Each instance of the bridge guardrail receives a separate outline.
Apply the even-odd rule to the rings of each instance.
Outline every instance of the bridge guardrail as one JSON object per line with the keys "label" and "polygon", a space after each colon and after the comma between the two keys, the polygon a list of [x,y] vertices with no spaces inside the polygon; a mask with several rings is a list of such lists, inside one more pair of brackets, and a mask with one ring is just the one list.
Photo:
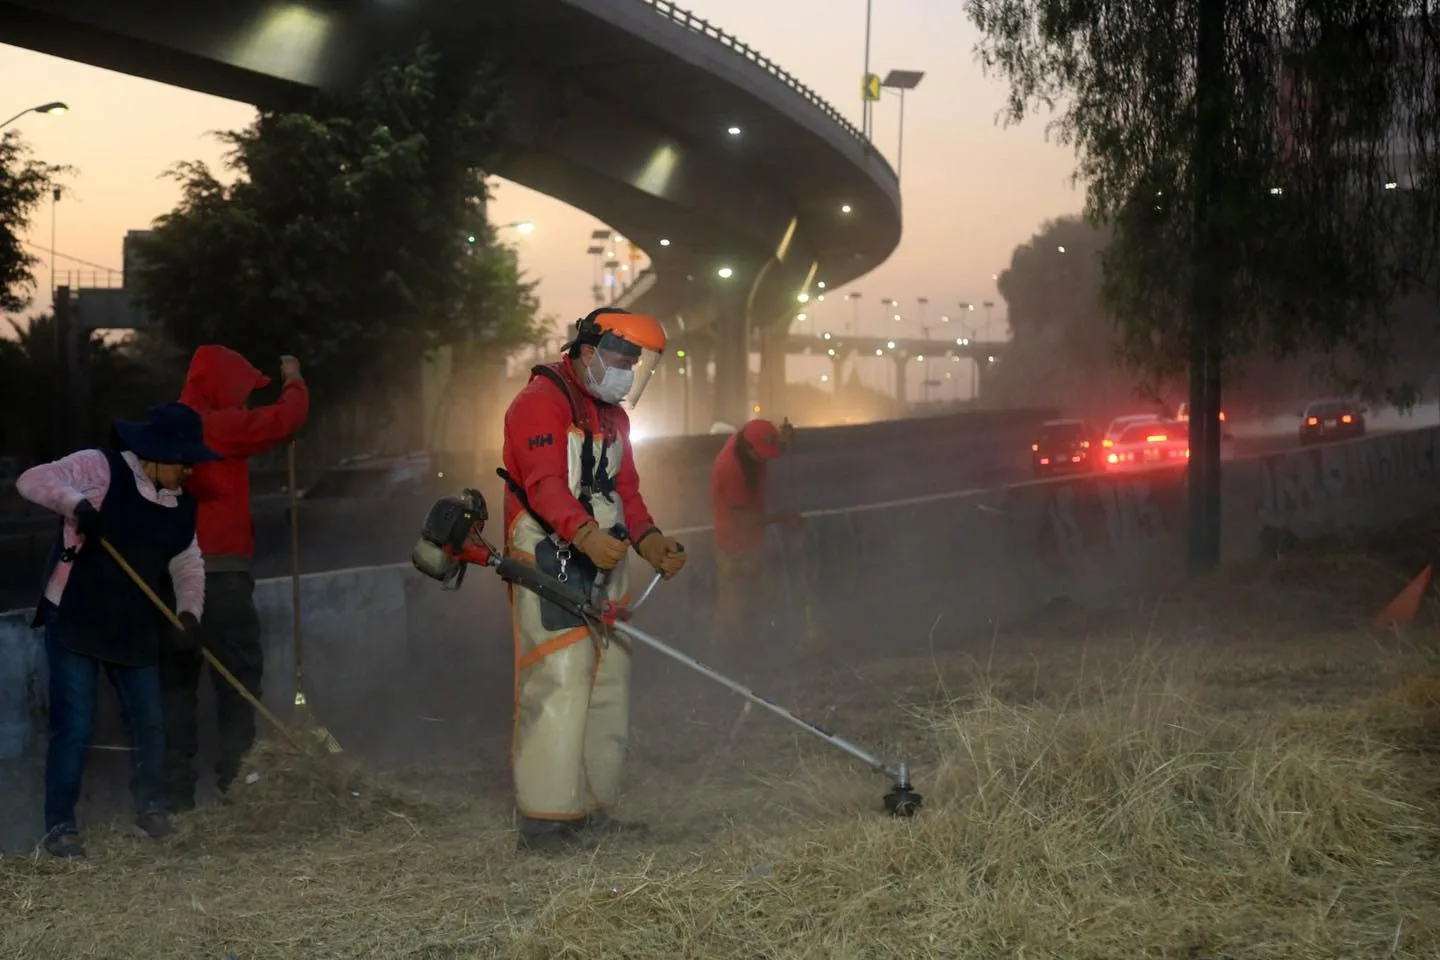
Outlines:
{"label": "bridge guardrail", "polygon": [[874,146],[872,141],[846,118],[831,104],[789,72],[734,35],[723,30],[669,0],[639,0],[677,24],[701,34],[719,43],[763,69],[821,111],[866,149],[868,153],[883,164],[892,177],[898,179],[893,168]]}

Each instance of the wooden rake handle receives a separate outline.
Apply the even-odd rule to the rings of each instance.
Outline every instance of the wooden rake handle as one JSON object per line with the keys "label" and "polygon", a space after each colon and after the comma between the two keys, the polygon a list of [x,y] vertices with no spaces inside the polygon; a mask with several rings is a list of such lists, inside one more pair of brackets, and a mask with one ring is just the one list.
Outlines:
{"label": "wooden rake handle", "polygon": [[[301,743],[294,733],[238,680],[207,648],[201,645],[200,650],[206,661],[265,719],[293,746],[299,748]],[[100,538],[101,546],[145,595],[176,629],[184,631],[185,626],[176,613],[168,607],[108,540]]]}

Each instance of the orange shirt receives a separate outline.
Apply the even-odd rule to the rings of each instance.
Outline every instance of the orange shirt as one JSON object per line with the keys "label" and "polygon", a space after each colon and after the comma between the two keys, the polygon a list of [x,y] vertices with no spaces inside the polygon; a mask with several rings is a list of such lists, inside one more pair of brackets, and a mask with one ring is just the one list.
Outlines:
{"label": "orange shirt", "polygon": [[718,552],[729,554],[746,553],[759,550],[764,546],[766,506],[764,487],[765,483],[765,466],[761,463],[754,468],[754,488],[747,482],[746,473],[736,453],[736,435],[731,436],[717,457],[712,468],[711,491],[715,546]]}

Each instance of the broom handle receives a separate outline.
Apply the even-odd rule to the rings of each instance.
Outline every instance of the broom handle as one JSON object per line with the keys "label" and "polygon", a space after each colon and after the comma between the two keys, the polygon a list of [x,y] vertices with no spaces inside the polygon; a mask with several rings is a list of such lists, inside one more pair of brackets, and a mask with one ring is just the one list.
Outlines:
{"label": "broom handle", "polygon": [[[292,731],[256,697],[202,645],[200,649],[205,660],[265,719],[270,723],[295,747],[300,745]],[[105,550],[135,584],[176,629],[184,631],[185,626],[176,613],[168,607],[108,540],[101,537],[100,543]]]}
{"label": "broom handle", "polygon": [[289,441],[287,452],[288,487],[291,519],[292,587],[292,628],[295,653],[296,681],[297,691],[303,690],[301,683],[303,659],[302,654],[302,628],[300,596],[300,563],[298,521],[298,501],[296,457],[296,444],[293,438]]}

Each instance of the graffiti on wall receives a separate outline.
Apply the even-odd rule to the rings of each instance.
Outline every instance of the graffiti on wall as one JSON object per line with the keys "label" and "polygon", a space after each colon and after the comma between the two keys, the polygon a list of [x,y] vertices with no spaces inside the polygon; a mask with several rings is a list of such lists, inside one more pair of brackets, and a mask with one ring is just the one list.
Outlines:
{"label": "graffiti on wall", "polygon": [[1362,441],[1334,444],[1262,459],[1260,463],[1260,491],[1258,509],[1263,524],[1282,528],[1298,522],[1323,520],[1346,521],[1345,504],[1365,503],[1380,508],[1393,498],[1408,491],[1433,487],[1436,480],[1436,430],[1428,429],[1374,437]]}
{"label": "graffiti on wall", "polygon": [[1030,585],[1041,592],[1074,597],[1097,597],[1122,582],[1131,586],[1151,580],[1169,569],[1165,558],[1183,555],[1178,546],[1183,476],[1159,473],[1118,479],[1108,478],[1083,479],[1061,484],[1047,484],[1014,491],[1017,495],[1007,507],[1010,523],[1007,547],[1013,559],[1013,566]]}

